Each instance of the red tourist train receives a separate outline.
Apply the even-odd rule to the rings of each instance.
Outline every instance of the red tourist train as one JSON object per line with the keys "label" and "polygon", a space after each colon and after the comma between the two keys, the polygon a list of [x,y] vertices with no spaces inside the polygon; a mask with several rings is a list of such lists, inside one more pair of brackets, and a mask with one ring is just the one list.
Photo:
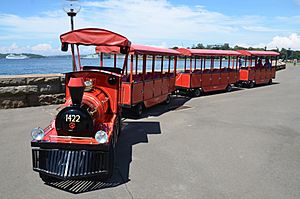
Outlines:
{"label": "red tourist train", "polygon": [[[138,116],[142,114],[143,108],[148,108],[163,102],[170,103],[170,95],[178,90],[191,93],[195,96],[199,96],[204,92],[223,90],[231,91],[232,85],[245,84],[251,87],[255,84],[271,83],[275,77],[278,53],[269,51],[238,51],[222,50],[180,49],[176,50],[140,45],[132,45],[126,37],[104,29],[89,28],[71,31],[60,36],[63,51],[68,51],[68,47],[71,46],[73,68],[74,72],[66,73],[66,102],[50,125],[44,129],[36,128],[32,130],[32,154],[33,170],[38,172],[43,181],[47,182],[70,179],[93,178],[104,180],[110,178],[113,174],[115,155],[115,149],[121,130],[121,112],[122,108],[128,109]],[[82,66],[79,49],[80,45],[96,47],[96,52],[100,54],[100,66]],[[113,65],[105,65],[103,57],[108,54],[113,54]],[[178,67],[179,63],[183,64],[183,68]],[[75,55],[75,46],[77,50],[77,55]],[[116,66],[122,64],[121,69]],[[186,65],[189,59],[189,66]],[[259,60],[263,60],[264,64]]]}

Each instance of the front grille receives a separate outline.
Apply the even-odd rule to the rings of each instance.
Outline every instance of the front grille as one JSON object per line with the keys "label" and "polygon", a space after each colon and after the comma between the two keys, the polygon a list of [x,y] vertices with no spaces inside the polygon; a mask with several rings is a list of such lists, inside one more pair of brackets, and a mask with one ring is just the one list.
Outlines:
{"label": "front grille", "polygon": [[49,149],[32,149],[33,170],[46,173],[50,175],[53,175],[59,178],[65,179],[69,179],[83,177],[93,176],[95,175],[107,173],[108,171],[109,160],[108,153],[96,151],[74,150]]}

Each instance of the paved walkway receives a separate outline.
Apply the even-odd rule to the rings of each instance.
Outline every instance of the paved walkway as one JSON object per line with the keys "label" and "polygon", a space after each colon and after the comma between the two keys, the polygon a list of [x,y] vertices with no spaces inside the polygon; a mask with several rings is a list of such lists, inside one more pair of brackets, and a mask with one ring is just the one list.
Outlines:
{"label": "paved walkway", "polygon": [[300,67],[291,67],[279,72],[273,85],[247,89],[237,90],[231,93],[221,93],[203,96],[199,98],[189,99],[181,98],[175,99],[170,107],[159,106],[148,111],[143,119],[138,120],[128,119],[124,121],[124,129],[118,147],[118,159],[116,163],[115,174],[109,183],[105,183],[85,181],[69,181],[47,185],[40,180],[38,174],[32,171],[31,165],[30,132],[33,127],[40,126],[46,126],[55,115],[56,106],[52,106],[7,110],[0,110],[0,172],[0,199],[13,198],[45,198],[49,199],[68,198],[152,198],[208,198],[217,199],[221,198],[240,199],[266,198],[275,199],[300,199],[300,74]]}

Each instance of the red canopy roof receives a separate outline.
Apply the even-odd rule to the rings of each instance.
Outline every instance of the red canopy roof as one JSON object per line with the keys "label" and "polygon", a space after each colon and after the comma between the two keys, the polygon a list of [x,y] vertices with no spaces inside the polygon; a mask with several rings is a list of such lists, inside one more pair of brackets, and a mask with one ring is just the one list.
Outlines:
{"label": "red canopy roof", "polygon": [[272,51],[256,51],[242,50],[238,50],[238,53],[239,51],[242,55],[247,56],[279,56],[280,54],[280,53]]}
{"label": "red canopy roof", "polygon": [[68,32],[61,35],[60,38],[62,43],[76,44],[85,45],[94,45],[99,46],[97,45],[108,46],[114,46],[123,47],[130,46],[130,41],[125,37],[116,33],[103,29],[92,28],[89,28],[85,29],[80,29]]}
{"label": "red canopy roof", "polygon": [[115,46],[96,46],[95,50],[96,52],[97,53],[101,53],[99,52],[105,53],[120,54],[120,48]]}
{"label": "red canopy roof", "polygon": [[231,50],[219,50],[201,49],[190,49],[180,48],[176,50],[182,54],[182,55],[189,56],[239,56],[242,55],[238,52]]}
{"label": "red canopy roof", "polygon": [[[130,48],[130,54],[149,55],[163,55],[167,56],[176,55],[180,55],[180,53],[175,50],[165,48],[146,46],[144,45],[132,44]],[[101,46],[97,46],[96,49],[96,53],[102,52],[105,53],[114,53],[119,54],[121,50],[115,47]]]}
{"label": "red canopy roof", "polygon": [[130,54],[134,54],[149,55],[165,55],[169,56],[174,55],[180,55],[180,53],[175,50],[166,48],[154,47],[142,45],[136,44],[132,44],[130,50]]}

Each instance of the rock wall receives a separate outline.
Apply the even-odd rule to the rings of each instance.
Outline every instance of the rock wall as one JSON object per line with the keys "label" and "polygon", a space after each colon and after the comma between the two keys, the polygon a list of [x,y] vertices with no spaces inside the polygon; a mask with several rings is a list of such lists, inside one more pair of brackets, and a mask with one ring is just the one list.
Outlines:
{"label": "rock wall", "polygon": [[0,76],[0,109],[15,108],[33,106],[47,105],[54,104],[59,104],[64,102],[65,94],[65,80],[64,75],[58,74],[49,74],[45,75],[28,75],[6,76]]}

